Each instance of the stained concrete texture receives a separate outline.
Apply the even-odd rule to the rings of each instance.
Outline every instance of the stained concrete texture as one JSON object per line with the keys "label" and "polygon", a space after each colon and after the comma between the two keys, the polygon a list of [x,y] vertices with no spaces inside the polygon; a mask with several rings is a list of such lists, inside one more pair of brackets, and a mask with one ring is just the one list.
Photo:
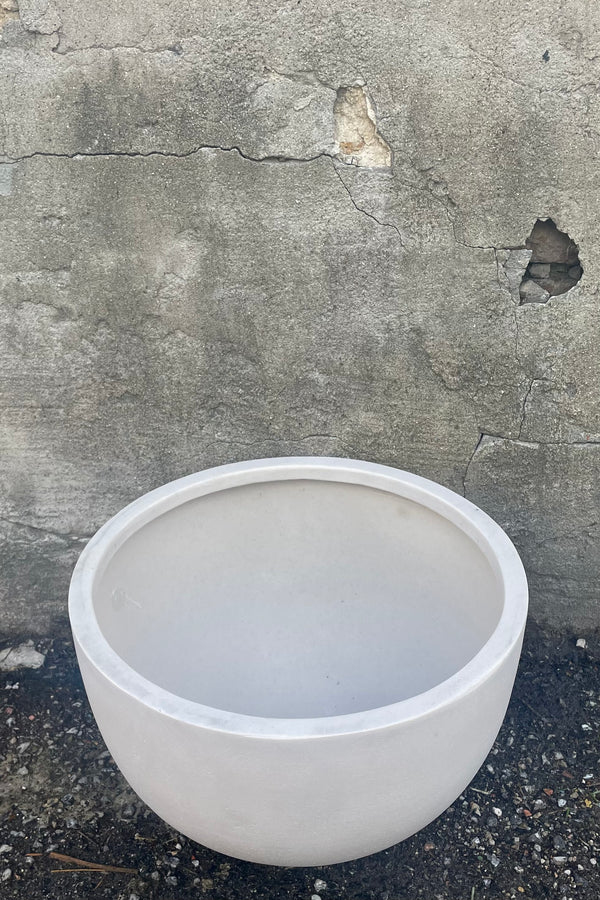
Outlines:
{"label": "stained concrete texture", "polygon": [[[0,282],[0,527],[0,630],[40,634],[65,625],[69,571],[86,539],[106,518],[141,493],[178,476],[218,463],[262,456],[320,454],[365,458],[413,470],[465,493],[504,524],[524,557],[532,587],[532,617],[549,628],[591,628],[600,625],[600,383],[598,277],[600,258],[600,10],[595,3],[499,0],[493,8],[467,0],[343,0],[249,0],[195,4],[37,0],[3,0],[0,9]],[[565,293],[521,303],[519,288],[532,256],[525,246],[536,222],[550,219],[577,244],[583,277]]]}

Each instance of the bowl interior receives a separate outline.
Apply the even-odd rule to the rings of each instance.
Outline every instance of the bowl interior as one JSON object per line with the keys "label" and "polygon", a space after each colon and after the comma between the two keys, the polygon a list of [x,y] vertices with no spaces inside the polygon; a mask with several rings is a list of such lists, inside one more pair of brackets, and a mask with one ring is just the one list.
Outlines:
{"label": "bowl interior", "polygon": [[385,706],[431,689],[463,667],[481,648],[497,626],[503,607],[503,586],[499,571],[471,538],[454,523],[417,502],[375,488],[327,481],[283,480],[224,489],[189,501],[149,521],[123,542],[96,577],[93,590],[94,609],[103,634],[117,654],[144,677],[179,696],[223,710],[257,716],[287,718],[341,715]]}

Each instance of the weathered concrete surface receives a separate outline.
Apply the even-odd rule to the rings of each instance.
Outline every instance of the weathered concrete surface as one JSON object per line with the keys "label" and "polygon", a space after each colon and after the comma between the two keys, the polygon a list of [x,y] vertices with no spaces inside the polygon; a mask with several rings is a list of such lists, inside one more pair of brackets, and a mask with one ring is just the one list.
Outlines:
{"label": "weathered concrete surface", "polygon": [[[502,524],[520,548],[538,611],[542,601],[551,609],[556,621],[572,622],[574,602],[580,627],[597,627],[598,580],[597,559],[600,536],[599,506],[600,462],[599,445],[582,443],[535,443],[483,437],[466,481],[468,496],[482,505]],[[513,474],[507,479],[507,471]]]}
{"label": "weathered concrete surface", "polygon": [[[44,632],[65,622],[68,573],[85,540],[108,516],[146,489],[205,466],[250,457],[311,453],[362,457],[414,470],[467,494],[507,526],[523,555],[532,581],[534,618],[552,628],[600,626],[600,547],[594,539],[600,488],[600,381],[598,285],[600,254],[600,9],[582,0],[562,4],[501,0],[493,8],[467,0],[407,0],[403,3],[269,0],[189,5],[47,0],[2,3],[0,55],[0,343],[0,631]],[[576,241],[585,274],[567,294],[520,306],[519,285],[529,257],[516,257],[538,220],[549,218]]]}

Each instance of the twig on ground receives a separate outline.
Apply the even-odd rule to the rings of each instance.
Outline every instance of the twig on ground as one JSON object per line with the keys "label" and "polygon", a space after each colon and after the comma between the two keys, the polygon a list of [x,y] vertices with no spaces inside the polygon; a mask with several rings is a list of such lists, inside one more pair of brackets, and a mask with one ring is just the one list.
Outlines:
{"label": "twig on ground", "polygon": [[[53,851],[47,854],[49,858],[55,859],[62,862],[71,864],[75,867],[68,868],[54,869],[51,872],[80,871],[93,871],[105,873],[110,872],[128,874],[137,874],[137,869],[112,865],[84,860]],[[34,857],[40,857],[46,855],[41,853],[28,853],[27,856]]]}

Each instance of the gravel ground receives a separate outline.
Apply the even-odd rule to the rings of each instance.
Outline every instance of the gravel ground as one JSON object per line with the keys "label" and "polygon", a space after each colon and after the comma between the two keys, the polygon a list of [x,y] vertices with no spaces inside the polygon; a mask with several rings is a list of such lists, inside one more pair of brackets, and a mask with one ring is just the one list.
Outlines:
{"label": "gravel ground", "polygon": [[[37,649],[46,654],[45,664],[37,670],[23,669],[0,674],[0,896],[7,899],[108,897],[112,900],[173,900],[186,897],[271,898],[409,900],[420,896],[432,900],[482,900],[486,898],[572,898],[576,900],[597,900],[600,895],[600,638],[588,634],[586,647],[577,646],[577,636],[551,639],[529,629],[510,709],[494,748],[470,787],[442,816],[418,834],[391,849],[356,862],[312,869],[285,869],[248,864],[214,853],[177,834],[149,811],[124,782],[99,735],[85,697],[71,644],[65,641],[37,642]],[[123,867],[131,871],[111,872],[66,862],[60,854],[93,863]]]}

